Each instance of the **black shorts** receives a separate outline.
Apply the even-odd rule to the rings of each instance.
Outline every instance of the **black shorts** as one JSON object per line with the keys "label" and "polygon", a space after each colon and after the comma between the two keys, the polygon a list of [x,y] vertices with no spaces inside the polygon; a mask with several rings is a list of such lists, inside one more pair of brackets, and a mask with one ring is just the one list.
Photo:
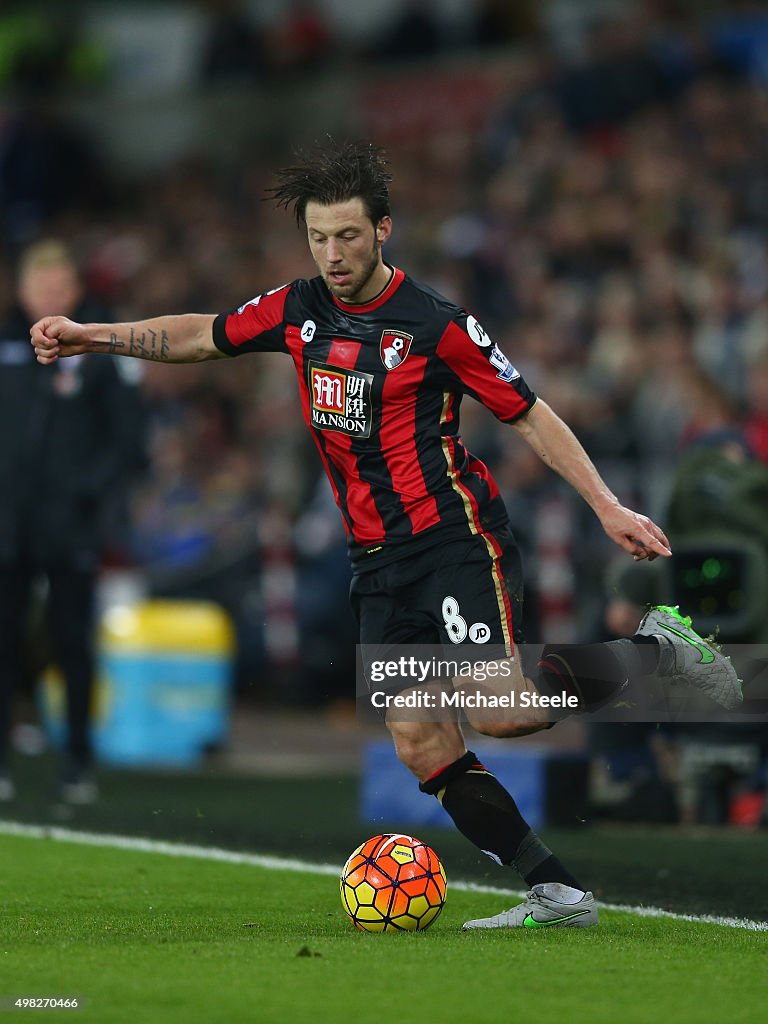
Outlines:
{"label": "black shorts", "polygon": [[360,645],[420,644],[474,647],[488,644],[511,655],[516,644],[522,642],[522,571],[520,555],[511,529],[505,527],[490,533],[452,540],[429,548],[409,558],[354,577],[350,589],[351,604],[359,626]]}

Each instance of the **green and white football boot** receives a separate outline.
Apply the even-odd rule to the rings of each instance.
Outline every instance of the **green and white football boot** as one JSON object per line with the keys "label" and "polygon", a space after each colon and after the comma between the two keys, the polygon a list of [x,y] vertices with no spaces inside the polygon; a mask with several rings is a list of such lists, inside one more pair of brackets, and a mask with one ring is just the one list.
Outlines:
{"label": "green and white football boot", "polygon": [[678,607],[660,605],[650,609],[640,623],[637,633],[644,636],[653,636],[660,640],[662,649],[657,675],[682,678],[725,709],[732,710],[737,709],[743,699],[742,684],[729,658],[722,654],[718,645],[710,639],[705,639],[693,630],[691,617],[681,615]]}
{"label": "green and white football boot", "polygon": [[584,892],[559,883],[540,883],[532,887],[521,904],[492,917],[467,921],[463,926],[463,930],[512,928],[537,929],[551,927],[588,927],[598,923],[598,912],[592,892]]}

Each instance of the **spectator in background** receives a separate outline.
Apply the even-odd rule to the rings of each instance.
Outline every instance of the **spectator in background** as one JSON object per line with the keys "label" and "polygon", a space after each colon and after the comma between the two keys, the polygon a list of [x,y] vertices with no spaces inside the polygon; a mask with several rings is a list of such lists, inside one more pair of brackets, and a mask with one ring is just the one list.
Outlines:
{"label": "spectator in background", "polygon": [[325,65],[334,54],[334,42],[330,26],[317,4],[304,0],[292,0],[276,28],[271,42],[272,60],[276,70],[288,73],[299,73],[312,70]]}
{"label": "spectator in background", "polygon": [[205,48],[203,67],[203,79],[208,84],[227,82],[246,83],[262,78],[267,66],[267,53],[263,35],[248,14],[247,6],[240,0],[207,0],[211,15],[211,21]]}
{"label": "spectator in background", "polygon": [[38,235],[46,222],[65,211],[93,206],[103,195],[103,185],[98,164],[88,145],[78,131],[59,117],[49,104],[42,100],[34,99],[13,104],[0,102],[0,215],[4,219],[5,242],[19,248]]}
{"label": "spectator in background", "polygon": [[0,325],[0,429],[3,435],[3,457],[0,461],[0,799],[12,799],[15,791],[9,774],[8,747],[14,694],[24,677],[23,635],[33,587],[40,576],[46,579],[53,657],[65,680],[67,700],[67,740],[59,782],[59,797],[77,803],[91,802],[97,793],[89,772],[92,760],[89,719],[94,668],[93,626],[95,587],[106,530],[101,518],[109,502],[141,464],[141,419],[138,392],[111,361],[91,357],[75,360],[53,374],[43,372],[26,350],[29,327],[39,316],[65,307],[73,314],[103,319],[105,311],[86,298],[73,259],[63,244],[51,239],[27,247],[20,259],[16,303]]}
{"label": "spectator in background", "polygon": [[380,60],[397,62],[430,57],[441,51],[444,43],[442,26],[430,0],[409,0],[398,13],[389,30],[385,30],[380,41],[375,47],[373,53],[374,57]]}
{"label": "spectator in background", "polygon": [[478,47],[496,47],[508,44],[518,39],[535,35],[539,29],[538,13],[535,4],[527,0],[518,0],[512,5],[505,0],[476,0],[468,29],[468,42]]}
{"label": "spectator in background", "polygon": [[294,540],[297,552],[297,575],[296,606],[299,635],[300,666],[298,694],[303,704],[336,702],[339,709],[350,705],[347,680],[355,673],[355,646],[357,639],[352,616],[348,615],[348,598],[351,575],[346,557],[346,539],[339,521],[332,491],[324,477],[317,482],[305,510],[295,525]]}

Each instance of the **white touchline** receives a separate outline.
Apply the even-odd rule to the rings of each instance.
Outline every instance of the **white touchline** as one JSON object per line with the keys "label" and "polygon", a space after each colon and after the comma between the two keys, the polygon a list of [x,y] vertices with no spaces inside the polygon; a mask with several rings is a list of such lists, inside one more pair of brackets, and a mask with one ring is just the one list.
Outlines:
{"label": "white touchline", "polygon": [[[125,836],[84,832],[55,826],[38,826],[0,820],[0,835],[19,836],[164,855],[260,867],[265,869],[307,873],[338,877],[340,870],[338,865],[314,863],[268,855],[244,853],[222,849]],[[753,931],[768,931],[768,922],[712,915],[697,915],[677,913],[654,907],[611,904],[600,901],[599,905],[605,909],[626,912],[642,917],[660,918],[708,924]],[[522,890],[497,887],[472,882],[449,879],[449,887],[459,891],[508,896],[520,896],[524,894]]]}

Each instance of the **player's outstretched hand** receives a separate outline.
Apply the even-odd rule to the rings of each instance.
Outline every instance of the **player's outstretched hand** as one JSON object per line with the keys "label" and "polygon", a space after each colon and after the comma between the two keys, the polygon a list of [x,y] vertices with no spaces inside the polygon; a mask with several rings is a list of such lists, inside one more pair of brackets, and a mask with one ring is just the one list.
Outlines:
{"label": "player's outstretched hand", "polygon": [[647,559],[651,561],[660,555],[668,558],[672,553],[668,539],[660,528],[648,518],[618,504],[612,506],[600,515],[600,521],[607,535],[618,545],[633,555],[636,561]]}
{"label": "player's outstretched hand", "polygon": [[31,343],[34,348],[38,362],[47,365],[54,363],[58,358],[81,354],[87,350],[87,340],[83,325],[62,316],[51,316],[43,318],[34,324],[30,331]]}

